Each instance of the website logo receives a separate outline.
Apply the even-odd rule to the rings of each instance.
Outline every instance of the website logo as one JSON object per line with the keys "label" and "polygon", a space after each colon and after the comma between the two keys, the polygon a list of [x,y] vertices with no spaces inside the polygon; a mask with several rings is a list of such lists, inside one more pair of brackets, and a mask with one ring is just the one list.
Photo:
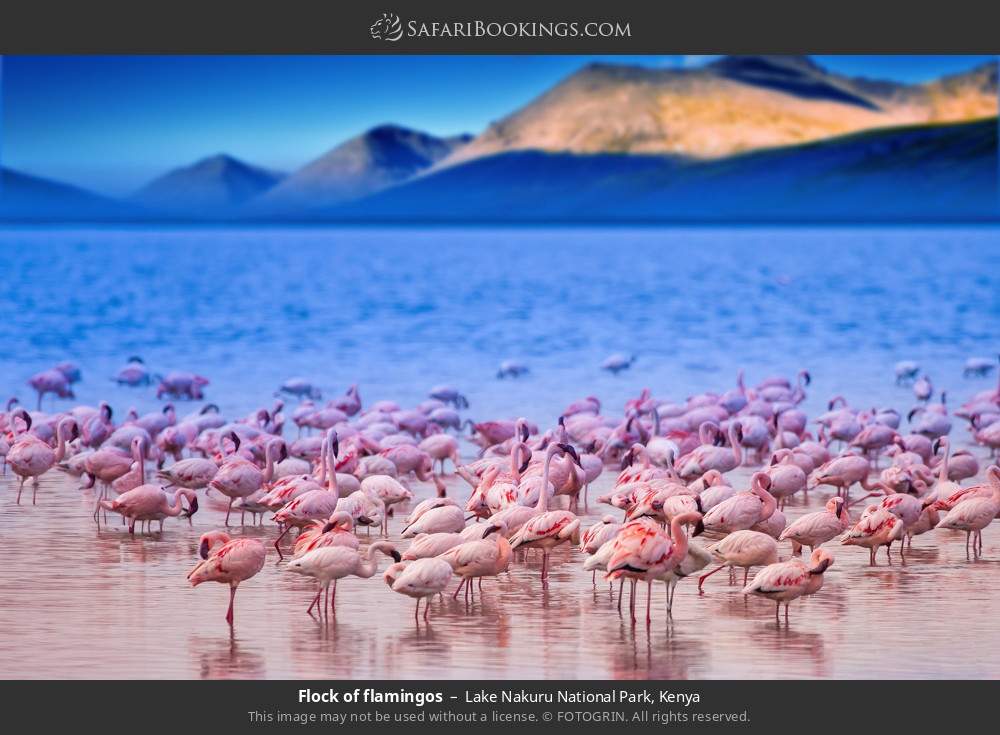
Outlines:
{"label": "website logo", "polygon": [[399,16],[393,13],[383,13],[380,19],[370,26],[371,37],[376,40],[382,40],[390,42],[398,41],[403,36],[403,28]]}

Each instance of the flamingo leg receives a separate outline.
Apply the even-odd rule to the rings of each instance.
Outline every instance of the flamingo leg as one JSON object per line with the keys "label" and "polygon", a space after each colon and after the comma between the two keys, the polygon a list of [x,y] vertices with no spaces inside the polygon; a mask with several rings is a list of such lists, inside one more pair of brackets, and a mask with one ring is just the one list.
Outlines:
{"label": "flamingo leg", "polygon": [[18,490],[16,501],[19,505],[25,479],[23,476],[20,480]]}
{"label": "flamingo leg", "polygon": [[[423,617],[425,621],[429,621],[429,606],[430,602],[428,597],[425,601],[424,612]],[[443,466],[443,461],[442,464]]]}
{"label": "flamingo leg", "polygon": [[419,620],[419,618],[420,598],[417,598],[416,601],[414,616],[415,621]]}
{"label": "flamingo leg", "polygon": [[728,565],[722,564],[715,569],[699,577],[698,587],[699,593],[703,593],[703,585],[705,581],[709,577],[725,568]]}
{"label": "flamingo leg", "polygon": [[36,503],[37,491],[39,484],[39,480],[36,476],[33,483],[32,502],[34,506]]}
{"label": "flamingo leg", "polygon": [[457,599],[458,594],[467,580],[464,576],[460,581],[458,586],[453,594],[453,599]]}
{"label": "flamingo leg", "polygon": [[746,586],[748,581],[748,577],[749,567],[745,567],[744,570],[744,578],[743,583],[744,587]]}
{"label": "flamingo leg", "polygon": [[316,594],[307,610],[307,614],[311,615],[314,607],[318,604],[320,597],[321,593],[321,589],[318,589]]}
{"label": "flamingo leg", "polygon": [[623,576],[620,580],[618,599],[618,610],[620,614],[622,607],[623,591],[624,579]]}
{"label": "flamingo leg", "polygon": [[231,586],[230,593],[230,598],[229,605],[226,617],[226,620],[229,625],[232,626],[234,619],[234,603],[237,586],[233,585],[235,586]]}
{"label": "flamingo leg", "polygon": [[651,617],[650,610],[651,606],[652,586],[652,580],[647,581],[647,598],[646,615],[646,619],[647,627],[651,622]]}
{"label": "flamingo leg", "polygon": [[274,546],[277,551],[279,556],[279,560],[283,559],[283,555],[279,545],[283,537],[288,533],[291,528],[291,525],[285,527],[283,531],[279,535],[274,542]]}
{"label": "flamingo leg", "polygon": [[231,510],[233,502],[233,498],[230,497],[225,521],[225,526],[229,527],[230,523],[229,522],[230,518]]}

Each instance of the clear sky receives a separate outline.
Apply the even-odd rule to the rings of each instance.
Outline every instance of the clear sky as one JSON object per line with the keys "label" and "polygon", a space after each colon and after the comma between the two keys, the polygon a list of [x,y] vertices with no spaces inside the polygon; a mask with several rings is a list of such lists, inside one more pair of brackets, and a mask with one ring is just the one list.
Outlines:
{"label": "clear sky", "polygon": [[[0,156],[3,165],[114,195],[126,195],[164,171],[222,151],[255,164],[290,172],[351,136],[380,123],[393,122],[438,134],[477,133],[491,122],[511,112],[587,62],[604,61],[662,66],[687,66],[706,62],[706,57],[465,56],[67,57],[2,57]],[[829,69],[846,74],[914,82],[968,69],[991,58],[964,56],[818,56],[814,59]]]}

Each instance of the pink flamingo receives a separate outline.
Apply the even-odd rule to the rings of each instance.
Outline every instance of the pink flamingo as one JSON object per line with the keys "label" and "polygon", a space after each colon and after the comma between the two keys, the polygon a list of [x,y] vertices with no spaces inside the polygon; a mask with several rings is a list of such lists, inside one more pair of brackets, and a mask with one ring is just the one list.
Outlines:
{"label": "pink flamingo", "polygon": [[199,544],[199,554],[202,559],[187,576],[193,588],[208,580],[230,585],[230,598],[226,618],[227,623],[232,625],[234,620],[234,604],[236,592],[239,585],[259,573],[263,567],[267,550],[259,540],[246,538],[232,539],[226,532],[214,531],[202,535]]}
{"label": "pink flamingo", "polygon": [[461,544],[467,540],[461,533],[445,532],[441,533],[422,534],[416,537],[408,548],[402,555],[403,561],[425,558],[436,557]]}
{"label": "pink flamingo", "polygon": [[[301,528],[311,525],[314,521],[327,518],[341,509],[337,473],[332,469],[339,446],[336,431],[329,429],[324,441],[325,448],[322,460],[322,470],[328,484],[326,488],[320,486],[299,494],[275,513],[274,519],[283,529],[273,544],[279,555],[279,559],[284,559],[280,547],[280,542],[292,528]],[[352,525],[356,517],[352,515]]]}
{"label": "pink flamingo", "polygon": [[480,590],[482,586],[482,577],[487,576],[496,576],[507,569],[512,552],[512,547],[505,535],[506,529],[503,524],[489,523],[481,538],[476,540],[466,541],[442,553],[438,558],[447,562],[455,573],[462,578],[452,597],[457,598],[458,593],[465,585],[467,598],[470,592],[472,579],[478,579]]}
{"label": "pink flamingo", "polygon": [[778,547],[775,539],[766,534],[751,530],[738,530],[708,548],[708,552],[722,563],[715,569],[699,577],[698,590],[702,592],[704,582],[711,576],[724,568],[744,567],[744,580],[742,584],[747,585],[747,576],[751,567],[772,564],[778,561]]}
{"label": "pink flamingo", "polygon": [[788,540],[792,542],[793,551],[794,555],[800,555],[802,546],[808,546],[811,552],[817,547],[835,538],[849,528],[850,522],[846,501],[838,496],[828,500],[823,510],[803,515],[786,527],[779,537],[779,541]]}
{"label": "pink flamingo", "polygon": [[771,564],[758,572],[750,584],[746,585],[743,590],[743,595],[752,594],[776,601],[776,622],[778,619],[781,603],[785,603],[785,618],[787,623],[789,605],[791,601],[800,597],[814,594],[820,590],[823,584],[824,573],[834,562],[832,554],[823,548],[819,548],[812,552],[809,565],[798,559]]}
{"label": "pink flamingo", "polygon": [[871,468],[867,458],[852,454],[845,454],[834,458],[817,468],[810,477],[808,487],[812,488],[822,485],[830,485],[838,488],[838,495],[842,494],[846,499],[853,484],[860,483],[866,491],[871,490],[868,480]]}
{"label": "pink flamingo", "polygon": [[730,472],[742,463],[741,445],[742,435],[742,429],[738,421],[730,422],[728,433],[731,446],[729,448],[703,444],[687,455],[678,458],[675,464],[677,472],[682,479],[689,480],[695,479],[713,468],[721,473]]}
{"label": "pink flamingo", "polygon": [[174,463],[170,467],[158,471],[156,476],[169,484],[196,490],[207,487],[219,470],[219,466],[212,460],[200,457],[191,457]]}
{"label": "pink flamingo", "polygon": [[718,504],[705,514],[703,522],[706,529],[723,533],[749,529],[758,523],[771,517],[777,509],[777,501],[768,491],[771,481],[769,476],[762,472],[757,472],[752,475],[750,491],[740,493]]}
{"label": "pink flamingo", "polygon": [[[371,578],[377,571],[376,553],[382,553],[393,558],[394,562],[401,562],[401,555],[390,542],[380,541],[370,545],[364,553],[345,546],[329,546],[317,548],[290,561],[286,567],[287,571],[316,579],[319,586],[317,593],[307,611],[311,615],[312,608],[318,604],[322,594],[324,600],[319,609],[321,617],[333,608],[335,612],[336,581],[348,576],[357,576],[363,578]],[[329,592],[332,582],[334,588],[331,600]]]}
{"label": "pink flamingo", "polygon": [[974,555],[979,556],[982,552],[982,530],[992,522],[1000,512],[1000,467],[993,465],[986,471],[991,492],[989,496],[972,497],[958,502],[935,527],[966,531],[966,554],[969,555],[970,538]]}
{"label": "pink flamingo", "polygon": [[[266,464],[263,470],[251,461],[238,454],[241,442],[236,432],[231,432],[227,435],[235,445],[234,453],[225,458],[218,471],[210,482],[209,487],[218,491],[229,498],[225,524],[228,526],[233,503],[236,499],[250,496],[272,479],[274,469],[275,454],[280,451],[282,460],[288,453],[281,438],[274,438],[268,441],[265,452]],[[243,512],[241,512],[241,525],[243,522]],[[219,440],[222,446],[223,439]]]}
{"label": "pink flamingo", "polygon": [[[646,617],[647,624],[651,621],[650,610],[650,600],[653,581],[676,569],[688,553],[688,539],[683,529],[688,524],[695,525],[694,535],[700,534],[702,517],[697,512],[676,516],[671,523],[669,536],[648,523],[640,521],[627,523],[613,541],[612,552],[607,565],[608,573],[606,577],[609,581],[626,577],[639,581],[646,581],[648,586]],[[634,619],[634,597],[630,609],[632,619]]]}
{"label": "pink flamingo", "polygon": [[902,539],[905,535],[905,524],[903,520],[889,510],[875,506],[871,506],[862,517],[860,521],[841,538],[841,544],[868,547],[870,552],[870,564],[875,566],[877,549],[882,546],[887,546],[887,558],[891,564],[891,545],[894,541]]}
{"label": "pink flamingo", "polygon": [[[146,484],[128,491],[111,501],[103,500],[99,503],[104,509],[119,513],[128,521],[129,534],[134,537],[136,522],[147,522],[157,520],[161,522],[165,516],[176,517],[182,515],[191,518],[198,510],[197,494],[193,491],[185,488],[178,489],[174,496],[172,504],[166,491],[158,485]],[[185,497],[190,505],[185,510],[182,501]]]}
{"label": "pink flamingo", "polygon": [[111,486],[113,491],[119,495],[145,483],[145,456],[144,437],[137,436],[132,439],[132,465],[128,472],[112,481]]}
{"label": "pink flamingo", "polygon": [[37,373],[29,379],[28,383],[37,393],[37,410],[41,411],[42,399],[45,393],[51,393],[61,398],[75,398],[69,379],[62,371],[55,368]]}
{"label": "pink flamingo", "polygon": [[443,591],[451,581],[453,574],[452,566],[445,560],[438,558],[423,558],[406,564],[402,569],[398,569],[401,563],[394,564],[385,574],[387,583],[393,591],[416,599],[416,604],[414,616],[415,620],[419,618],[420,599],[426,599],[423,618],[428,621],[430,597]]}
{"label": "pink flamingo", "polygon": [[359,547],[360,541],[353,531],[355,526],[353,517],[348,513],[341,511],[334,511],[326,521],[313,521],[309,526],[305,527],[295,541],[293,548],[293,557],[297,557],[314,549],[326,546],[344,546],[355,549]]}
{"label": "pink flamingo", "polygon": [[6,460],[19,479],[17,501],[19,505],[24,483],[28,478],[32,478],[33,482],[32,504],[35,504],[40,476],[50,469],[65,456],[67,437],[67,433],[72,433],[71,439],[76,438],[78,431],[76,422],[68,416],[60,420],[57,426],[58,445],[54,450],[49,444],[30,433],[32,422],[30,415],[21,408],[16,412],[15,419],[19,418],[26,424],[23,432],[17,435],[7,452]]}

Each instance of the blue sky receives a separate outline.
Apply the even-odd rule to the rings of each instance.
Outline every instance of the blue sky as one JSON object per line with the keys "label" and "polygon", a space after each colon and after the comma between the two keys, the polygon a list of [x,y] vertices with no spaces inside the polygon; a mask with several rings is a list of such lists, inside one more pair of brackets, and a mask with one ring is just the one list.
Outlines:
{"label": "blue sky", "polygon": [[[694,66],[712,57],[656,56],[462,56],[156,57],[7,57],[2,57],[0,160],[4,165],[114,195],[128,194],[163,171],[224,151],[253,163],[281,170],[293,170],[347,138],[379,123],[394,122],[439,134],[481,131],[488,123],[511,112],[587,62],[604,61],[662,66]],[[991,57],[951,56],[816,56],[817,62],[839,73],[916,82],[967,69]]]}

